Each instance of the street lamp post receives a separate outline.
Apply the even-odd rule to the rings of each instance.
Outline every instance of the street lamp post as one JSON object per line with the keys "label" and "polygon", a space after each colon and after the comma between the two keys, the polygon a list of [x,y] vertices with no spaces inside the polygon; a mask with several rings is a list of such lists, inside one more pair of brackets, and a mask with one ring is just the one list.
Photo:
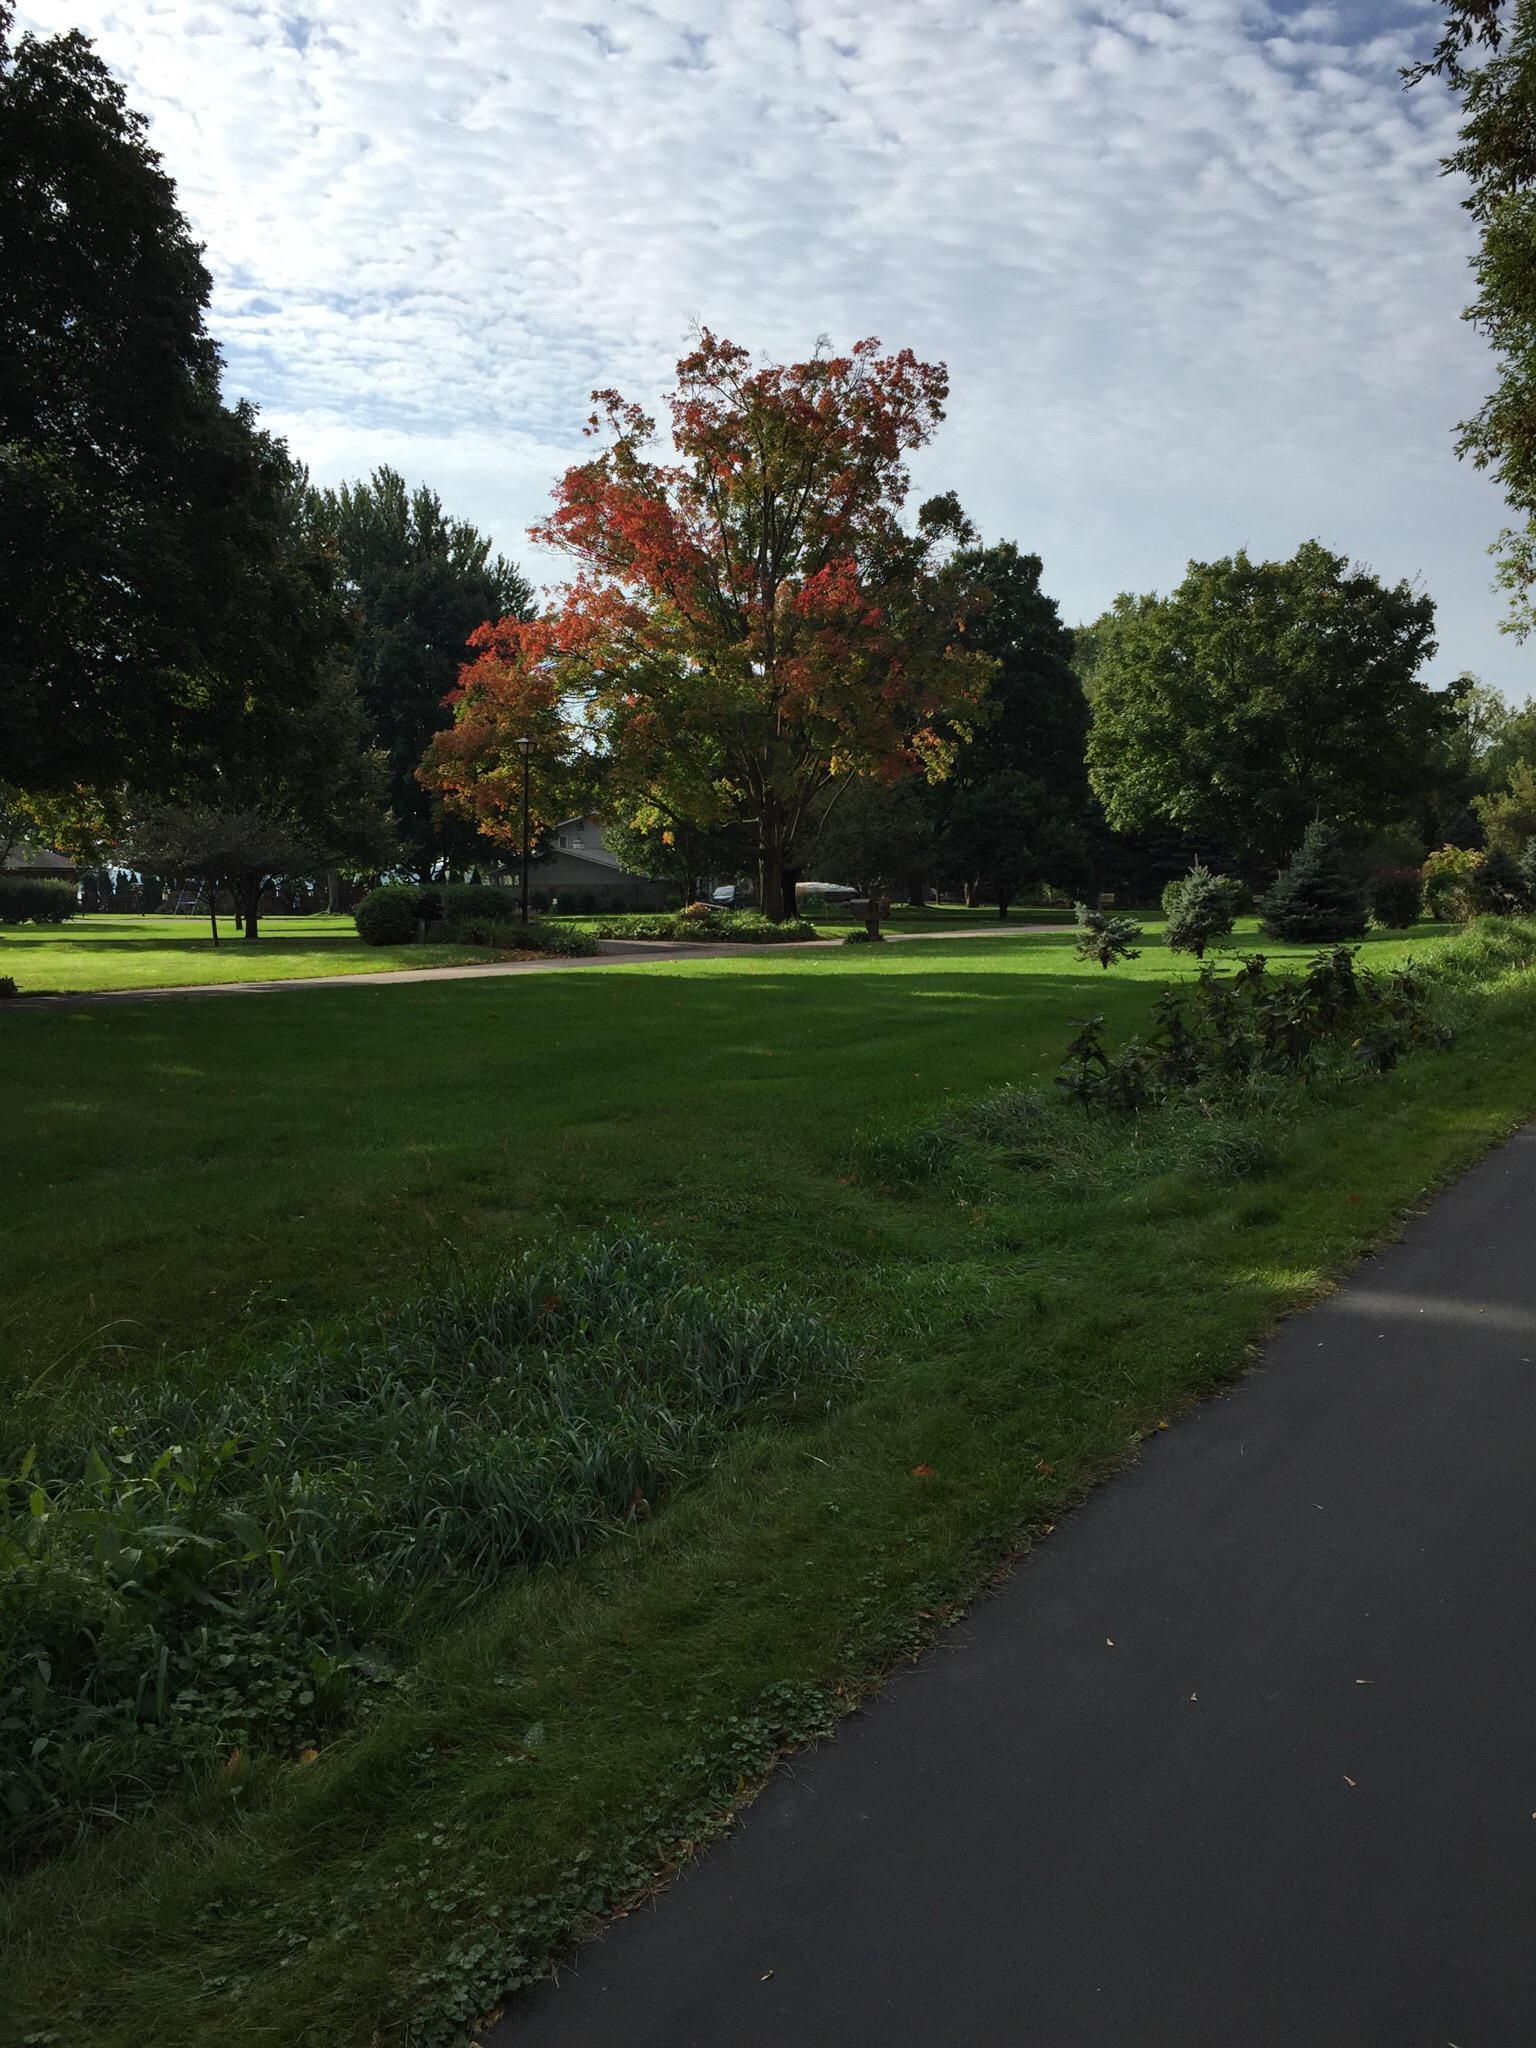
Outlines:
{"label": "street lamp post", "polygon": [[530,851],[529,808],[529,782],[531,737],[520,737],[514,743],[522,754],[522,841],[521,864],[520,921],[525,927],[529,920],[529,873]]}

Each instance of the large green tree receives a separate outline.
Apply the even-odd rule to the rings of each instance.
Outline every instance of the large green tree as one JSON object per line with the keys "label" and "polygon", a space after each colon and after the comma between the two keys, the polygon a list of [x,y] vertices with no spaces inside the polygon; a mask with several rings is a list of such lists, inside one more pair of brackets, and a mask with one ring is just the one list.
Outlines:
{"label": "large green tree", "polygon": [[956,561],[969,589],[963,639],[993,663],[982,716],[957,750],[952,775],[926,799],[934,821],[933,874],[964,887],[968,900],[995,899],[1001,916],[1025,888],[1042,881],[1080,887],[1086,872],[1085,826],[1092,806],[1085,757],[1090,708],[1074,666],[1074,637],[1043,587],[1041,558],[1006,542],[963,551]]}
{"label": "large green tree", "polygon": [[127,829],[120,854],[125,864],[155,874],[206,881],[231,890],[248,941],[258,938],[262,889],[271,880],[312,876],[336,867],[376,871],[394,864],[399,854],[387,806],[387,768],[383,755],[369,744],[368,726],[349,670],[338,660],[322,667],[310,691],[268,711],[244,736],[185,761],[173,799],[137,810]]}
{"label": "large green tree", "polygon": [[411,490],[397,471],[381,466],[369,479],[314,493],[314,517],[335,540],[342,576],[355,605],[355,635],[350,663],[372,735],[388,761],[390,799],[405,860],[425,878],[443,860],[456,865],[485,855],[473,827],[446,815],[415,774],[434,735],[452,721],[444,704],[469,653],[467,639],[484,621],[531,617],[533,592],[528,582],[471,523],[448,515],[437,493],[424,485]]}
{"label": "large green tree", "polygon": [[1480,247],[1473,264],[1478,290],[1466,316],[1490,343],[1497,365],[1496,386],[1478,412],[1459,429],[1458,452],[1494,473],[1522,524],[1500,537],[1498,580],[1510,597],[1505,629],[1524,639],[1536,622],[1536,0],[1458,0],[1444,9],[1441,37],[1424,61],[1405,74],[1411,84],[1433,74],[1445,80],[1462,102],[1463,120],[1459,144],[1443,166],[1469,181],[1464,203],[1479,227]]}
{"label": "large green tree", "polygon": [[1017,769],[1002,769],[978,781],[969,781],[957,788],[946,814],[938,867],[944,878],[962,885],[968,901],[991,900],[997,904],[999,916],[1006,918],[1011,904],[1029,887],[1042,882],[1075,889],[1084,886],[1090,868],[1081,812],[1067,794]]}
{"label": "large green tree", "polygon": [[315,552],[293,547],[292,465],[281,443],[258,431],[252,411],[220,402],[218,353],[204,323],[211,282],[143,123],[84,36],[14,37],[11,0],[0,0],[0,776],[33,793],[125,786],[157,792],[177,775],[186,752],[229,732],[314,658],[318,610],[329,604],[329,570]]}
{"label": "large green tree", "polygon": [[837,787],[820,823],[808,857],[820,881],[850,884],[873,898],[888,895],[899,885],[914,904],[924,901],[924,884],[933,874],[936,855],[936,824],[931,787],[921,777],[908,777],[893,783],[870,777],[853,778]]}
{"label": "large green tree", "polygon": [[1041,557],[1006,542],[963,551],[956,560],[971,597],[963,629],[964,643],[989,657],[995,665],[987,687],[988,715],[957,754],[952,778],[956,786],[978,783],[1004,773],[1030,776],[1045,784],[1070,805],[1084,809],[1090,801],[1084,754],[1089,726],[1089,704],[1073,664],[1074,635],[1060,618],[1057,602],[1043,590]]}
{"label": "large green tree", "polygon": [[1459,691],[1431,691],[1419,672],[1434,650],[1432,601],[1405,582],[1390,585],[1310,540],[1287,562],[1253,562],[1245,552],[1211,563],[1194,562],[1172,595],[1122,596],[1096,627],[1095,695],[1088,747],[1089,773],[1112,828],[1135,831],[1162,824],[1223,839],[1250,868],[1274,868],[1295,848],[1307,823],[1317,815],[1361,827],[1389,824],[1410,812],[1434,780],[1433,755],[1456,720]]}

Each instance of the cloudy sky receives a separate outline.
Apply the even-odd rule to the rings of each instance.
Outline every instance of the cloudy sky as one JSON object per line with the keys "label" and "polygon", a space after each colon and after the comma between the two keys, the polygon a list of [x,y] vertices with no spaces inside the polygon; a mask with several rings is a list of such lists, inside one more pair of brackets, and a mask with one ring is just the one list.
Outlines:
{"label": "cloudy sky", "polygon": [[1530,692],[1536,658],[1499,634],[1486,550],[1504,520],[1496,487],[1454,459],[1452,429],[1486,391],[1490,363],[1464,322],[1471,229],[1437,163],[1453,139],[1453,107],[1435,86],[1402,93],[1397,66],[1425,45],[1437,10],[1422,0],[457,0],[21,0],[30,26],[85,28],[131,88],[207,249],[230,388],[253,398],[322,481],[388,462],[431,483],[542,579],[554,570],[523,539],[579,439],[591,386],[612,384],[653,405],[695,319],[774,356],[872,333],[951,366],[950,418],[918,468],[923,487],[954,486],[986,534],[1037,549],[1069,621],[1092,617],[1121,589],[1167,589],[1191,556],[1285,552],[1312,534],[1391,577],[1419,578],[1440,604],[1442,675],[1470,667],[1518,697]]}

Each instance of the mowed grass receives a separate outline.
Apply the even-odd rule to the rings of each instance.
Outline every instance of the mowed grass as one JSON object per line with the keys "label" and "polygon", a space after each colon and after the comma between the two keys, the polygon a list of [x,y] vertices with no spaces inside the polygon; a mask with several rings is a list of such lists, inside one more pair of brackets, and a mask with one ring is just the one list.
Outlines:
{"label": "mowed grass", "polygon": [[[220,919],[221,943],[213,945],[206,916],[90,914],[56,927],[0,926],[0,973],[16,980],[20,994],[81,993],[292,979],[482,963],[489,957],[483,948],[429,944],[389,947],[366,946],[358,937],[351,913],[263,916],[256,940],[247,943],[226,915]],[[890,930],[936,932],[997,922],[995,910],[933,905],[922,909],[897,905],[887,923]],[[863,926],[863,917],[830,905],[814,915],[819,931],[831,938]],[[1023,928],[1044,923],[1071,923],[1071,911],[1012,911],[1009,922]],[[607,921],[594,915],[554,919],[585,930]]]}
{"label": "mowed grass", "polygon": [[206,914],[195,916],[91,914],[54,927],[18,926],[0,927],[0,974],[15,979],[20,994],[65,993],[287,979],[459,964],[486,959],[483,949],[449,946],[372,947],[361,943],[350,914],[276,915],[259,919],[257,939],[247,942],[228,917],[220,916],[220,945],[213,944]]}
{"label": "mowed grass", "polygon": [[[752,950],[746,958],[585,967],[579,973],[296,994],[282,1005],[237,999],[0,1014],[10,1101],[0,1140],[0,1185],[12,1192],[0,1245],[0,1341],[8,1374],[74,1370],[92,1358],[122,1365],[164,1346],[229,1340],[412,1286],[424,1262],[448,1248],[462,1258],[629,1217],[695,1245],[730,1269],[804,1274],[906,1243],[901,1218],[868,1219],[866,1200],[837,1177],[851,1132],[868,1119],[1051,1074],[1077,1017],[1102,1012],[1118,1032],[1142,1017],[1154,987],[1193,968],[1155,943],[1110,975],[1074,960],[1068,940],[1023,934],[808,953]],[[1437,940],[1431,929],[1369,943],[1366,958],[1396,958]]]}
{"label": "mowed grass", "polygon": [[[99,2044],[448,2042],[584,1918],[633,1898],[709,1829],[785,1743],[822,1727],[1179,1406],[1237,1370],[1275,1315],[1313,1294],[1412,1203],[1536,1108],[1527,982],[1487,1001],[1456,1045],[1300,1114],[1278,1167],[1254,1183],[1221,1183],[1170,1156],[1101,1192],[1019,1178],[1012,1193],[891,1189],[870,1173],[859,1133],[1053,1070],[1075,1018],[1103,1012],[1117,1035],[1138,1025],[1157,986],[1192,969],[1155,946],[1111,975],[1075,962],[1068,940],[1020,937],[614,969],[514,980],[4,1017],[12,1102],[0,1156],[13,1198],[2,1251],[12,1371],[67,1404],[77,1379],[151,1370],[159,1342],[236,1341],[413,1285],[434,1258],[478,1260],[617,1218],[684,1240],[731,1276],[787,1281],[861,1347],[861,1385],[829,1410],[738,1432],[706,1478],[633,1533],[565,1569],[514,1578],[463,1623],[424,1635],[410,1696],[309,1765],[246,1766],[15,1886],[6,1906],[15,2024]],[[1369,942],[1376,965],[1441,943],[1427,930]]]}

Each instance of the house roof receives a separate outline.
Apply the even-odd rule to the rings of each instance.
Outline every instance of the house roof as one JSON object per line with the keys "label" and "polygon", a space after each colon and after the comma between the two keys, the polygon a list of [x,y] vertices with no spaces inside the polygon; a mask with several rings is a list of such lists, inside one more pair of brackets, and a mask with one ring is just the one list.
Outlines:
{"label": "house roof", "polygon": [[5,854],[3,865],[7,872],[24,872],[36,875],[56,875],[61,879],[71,878],[77,873],[76,864],[68,858],[49,849],[18,845],[13,847]]}
{"label": "house roof", "polygon": [[[602,835],[602,820],[589,814],[563,820],[553,828],[556,839],[556,851],[564,858],[585,861],[619,876],[625,873],[616,857],[609,851]],[[588,827],[596,827],[597,839],[575,847],[560,845],[557,835],[584,830]]]}

